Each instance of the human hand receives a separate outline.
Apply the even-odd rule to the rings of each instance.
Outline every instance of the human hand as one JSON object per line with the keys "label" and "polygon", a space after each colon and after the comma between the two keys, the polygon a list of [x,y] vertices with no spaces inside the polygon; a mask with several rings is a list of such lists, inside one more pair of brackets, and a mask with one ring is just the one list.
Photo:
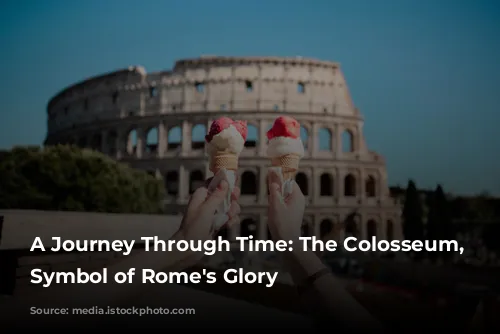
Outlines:
{"label": "human hand", "polygon": [[282,192],[279,185],[273,180],[270,174],[269,181],[269,197],[268,220],[268,226],[272,236],[276,240],[291,240],[300,237],[301,233],[301,229],[305,208],[305,198],[296,182],[293,182],[291,193],[285,198],[282,197]]}
{"label": "human hand", "polygon": [[[209,194],[207,186],[211,180],[209,178],[204,186],[197,189],[192,195],[189,202],[179,230],[176,237],[180,239],[189,240],[202,240],[200,241],[211,240],[217,234],[218,230],[214,230],[214,225],[215,213],[220,204],[226,199],[229,188],[227,181],[222,181],[219,185],[216,190]],[[227,214],[229,218],[227,222],[219,229],[239,224],[240,220],[239,216],[240,212],[240,207],[237,202],[239,198],[240,192],[239,187],[234,187],[231,198],[231,205]]]}

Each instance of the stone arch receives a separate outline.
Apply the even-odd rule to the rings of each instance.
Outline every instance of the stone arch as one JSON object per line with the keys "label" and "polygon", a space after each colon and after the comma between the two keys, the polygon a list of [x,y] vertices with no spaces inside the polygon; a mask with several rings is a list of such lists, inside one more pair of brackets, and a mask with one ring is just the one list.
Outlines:
{"label": "stone arch", "polygon": [[158,128],[156,127],[152,127],[147,131],[146,138],[146,143],[145,148],[146,153],[148,153],[153,154],[157,152],[159,140],[159,135]]}
{"label": "stone arch", "polygon": [[344,196],[349,197],[357,196],[356,195],[356,179],[354,175],[350,173],[344,177]]}
{"label": "stone arch", "polygon": [[394,239],[394,224],[392,220],[387,220],[386,223],[386,240],[390,241]]}
{"label": "stone arch", "polygon": [[332,233],[333,239],[339,241],[340,239],[341,231],[343,228],[343,224],[334,223],[333,225],[333,229]]}
{"label": "stone arch", "polygon": [[182,131],[180,126],[176,126],[169,129],[167,137],[168,147],[169,150],[173,150],[181,147],[182,137]]}
{"label": "stone arch", "polygon": [[319,146],[319,150],[322,151],[331,151],[332,149],[332,131],[326,128],[320,128],[318,134]]}
{"label": "stone arch", "polygon": [[306,92],[305,83],[301,82],[297,83],[297,93],[302,94],[304,94]]}
{"label": "stone arch", "polygon": [[375,197],[376,195],[376,178],[371,175],[369,176],[368,176],[365,182],[365,189],[366,197]]}
{"label": "stone arch", "polygon": [[101,151],[102,145],[102,137],[101,133],[97,133],[93,135],[90,141],[90,146],[93,150],[97,151]]}
{"label": "stone arch", "polygon": [[303,220],[301,227],[301,236],[303,237],[307,237],[311,236],[311,232],[312,232],[311,226],[308,220]]}
{"label": "stone arch", "polygon": [[346,237],[352,236],[357,237],[359,233],[359,229],[358,224],[360,217],[357,213],[350,213],[346,218],[344,222],[344,226],[345,236]]}
{"label": "stone arch", "polygon": [[242,173],[241,178],[241,195],[257,195],[258,191],[258,182],[257,177],[255,173],[251,171],[246,171]]}
{"label": "stone arch", "polygon": [[116,154],[117,150],[117,142],[118,136],[116,131],[112,130],[113,131],[110,131],[106,137],[107,145],[109,150],[108,154],[112,155]]}
{"label": "stone arch", "polygon": [[308,178],[306,174],[302,172],[298,172],[295,178],[295,180],[302,192],[304,196],[307,196],[308,194]]}
{"label": "stone arch", "polygon": [[204,148],[205,146],[205,136],[207,132],[206,130],[206,126],[202,124],[197,124],[192,128],[191,135],[191,148],[194,150],[199,150]]}
{"label": "stone arch", "polygon": [[249,148],[253,148],[257,147],[257,144],[259,140],[259,132],[257,127],[253,125],[249,124],[248,125],[247,127],[248,131],[247,138],[245,142],[245,147]]}
{"label": "stone arch", "polygon": [[346,130],[343,131],[342,136],[342,151],[345,153],[353,152],[354,150],[354,135],[351,130],[346,129]]}
{"label": "stone arch", "polygon": [[302,126],[300,128],[300,137],[303,143],[304,147],[305,148],[307,149],[309,141],[309,133],[306,127]]}
{"label": "stone arch", "polygon": [[135,129],[131,129],[127,135],[127,142],[126,149],[127,147],[127,152],[129,155],[133,155],[136,153],[137,147],[137,143],[138,139],[137,130]]}
{"label": "stone arch", "polygon": [[257,236],[257,222],[252,218],[246,218],[241,222],[240,227],[240,236],[243,237],[249,237],[251,234],[255,240]]}
{"label": "stone arch", "polygon": [[119,94],[118,92],[114,92],[111,97],[113,105],[114,104],[116,104],[117,103],[119,98]]}
{"label": "stone arch", "polygon": [[371,219],[367,221],[366,225],[367,233],[367,237],[369,238],[376,237],[377,235],[377,225],[375,220]]}
{"label": "stone arch", "polygon": [[332,232],[334,227],[333,222],[332,220],[328,219],[323,219],[320,224],[320,239],[324,239],[326,237]]}
{"label": "stone arch", "polygon": [[179,175],[178,171],[170,171],[166,173],[165,178],[165,186],[167,194],[170,195],[176,196],[178,195],[179,187]]}
{"label": "stone arch", "polygon": [[323,173],[320,177],[320,196],[333,196],[333,189],[334,183],[332,175],[329,173]]}
{"label": "stone arch", "polygon": [[194,193],[195,190],[204,185],[205,181],[204,174],[202,171],[198,170],[194,170],[190,172],[189,183],[189,192],[190,194]]}

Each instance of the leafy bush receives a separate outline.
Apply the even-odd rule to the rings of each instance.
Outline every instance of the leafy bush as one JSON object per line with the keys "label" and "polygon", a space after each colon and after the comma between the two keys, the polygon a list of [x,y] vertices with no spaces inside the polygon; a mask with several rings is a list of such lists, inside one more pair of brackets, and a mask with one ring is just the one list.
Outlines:
{"label": "leafy bush", "polygon": [[25,147],[15,148],[10,151],[0,152],[0,208],[9,209],[24,209],[103,212],[118,213],[161,213],[161,202],[164,196],[164,189],[161,181],[143,171],[133,169],[123,164],[118,163],[110,158],[100,153],[71,146],[59,145],[45,148],[33,147]]}

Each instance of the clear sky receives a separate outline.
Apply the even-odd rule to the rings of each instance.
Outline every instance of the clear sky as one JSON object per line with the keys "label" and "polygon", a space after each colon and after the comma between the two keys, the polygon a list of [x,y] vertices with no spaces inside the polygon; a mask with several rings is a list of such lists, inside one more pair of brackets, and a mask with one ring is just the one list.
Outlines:
{"label": "clear sky", "polygon": [[500,137],[496,132],[500,119],[500,1],[444,0],[343,0],[260,0],[248,1],[226,0],[143,0],[60,1],[50,0],[3,0],[0,6],[0,58],[4,75],[0,83],[1,110],[0,125],[0,148],[9,148],[14,145],[41,144],[46,134],[46,105],[49,98],[66,86],[91,76],[131,65],[143,65],[149,72],[171,68],[176,59],[204,54],[221,55],[303,56],[340,61],[355,103],[365,117],[365,133],[369,147],[386,156],[390,184],[405,185],[409,177],[415,179],[418,187],[434,187],[441,182],[446,191],[471,194],[483,191],[500,194]]}

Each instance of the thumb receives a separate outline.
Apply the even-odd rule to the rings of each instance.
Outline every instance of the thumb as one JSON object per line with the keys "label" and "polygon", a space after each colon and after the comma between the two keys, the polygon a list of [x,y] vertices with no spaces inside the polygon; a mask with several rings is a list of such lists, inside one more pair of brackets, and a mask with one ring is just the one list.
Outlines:
{"label": "thumb", "polygon": [[208,189],[205,187],[200,187],[192,194],[187,206],[186,215],[188,217],[190,217],[196,214],[200,207],[205,201],[207,198],[208,193]]}
{"label": "thumb", "polygon": [[286,202],[288,207],[294,207],[296,206],[301,207],[305,206],[305,198],[297,182],[293,182],[292,189],[292,191],[288,197],[287,196]]}
{"label": "thumb", "polygon": [[271,183],[269,187],[269,195],[270,203],[273,207],[277,205],[281,205],[285,203],[284,202],[279,185],[275,183]]}
{"label": "thumb", "polygon": [[204,213],[213,215],[218,208],[224,201],[227,197],[229,188],[229,184],[223,179],[213,193],[211,193],[203,204],[201,209]]}

